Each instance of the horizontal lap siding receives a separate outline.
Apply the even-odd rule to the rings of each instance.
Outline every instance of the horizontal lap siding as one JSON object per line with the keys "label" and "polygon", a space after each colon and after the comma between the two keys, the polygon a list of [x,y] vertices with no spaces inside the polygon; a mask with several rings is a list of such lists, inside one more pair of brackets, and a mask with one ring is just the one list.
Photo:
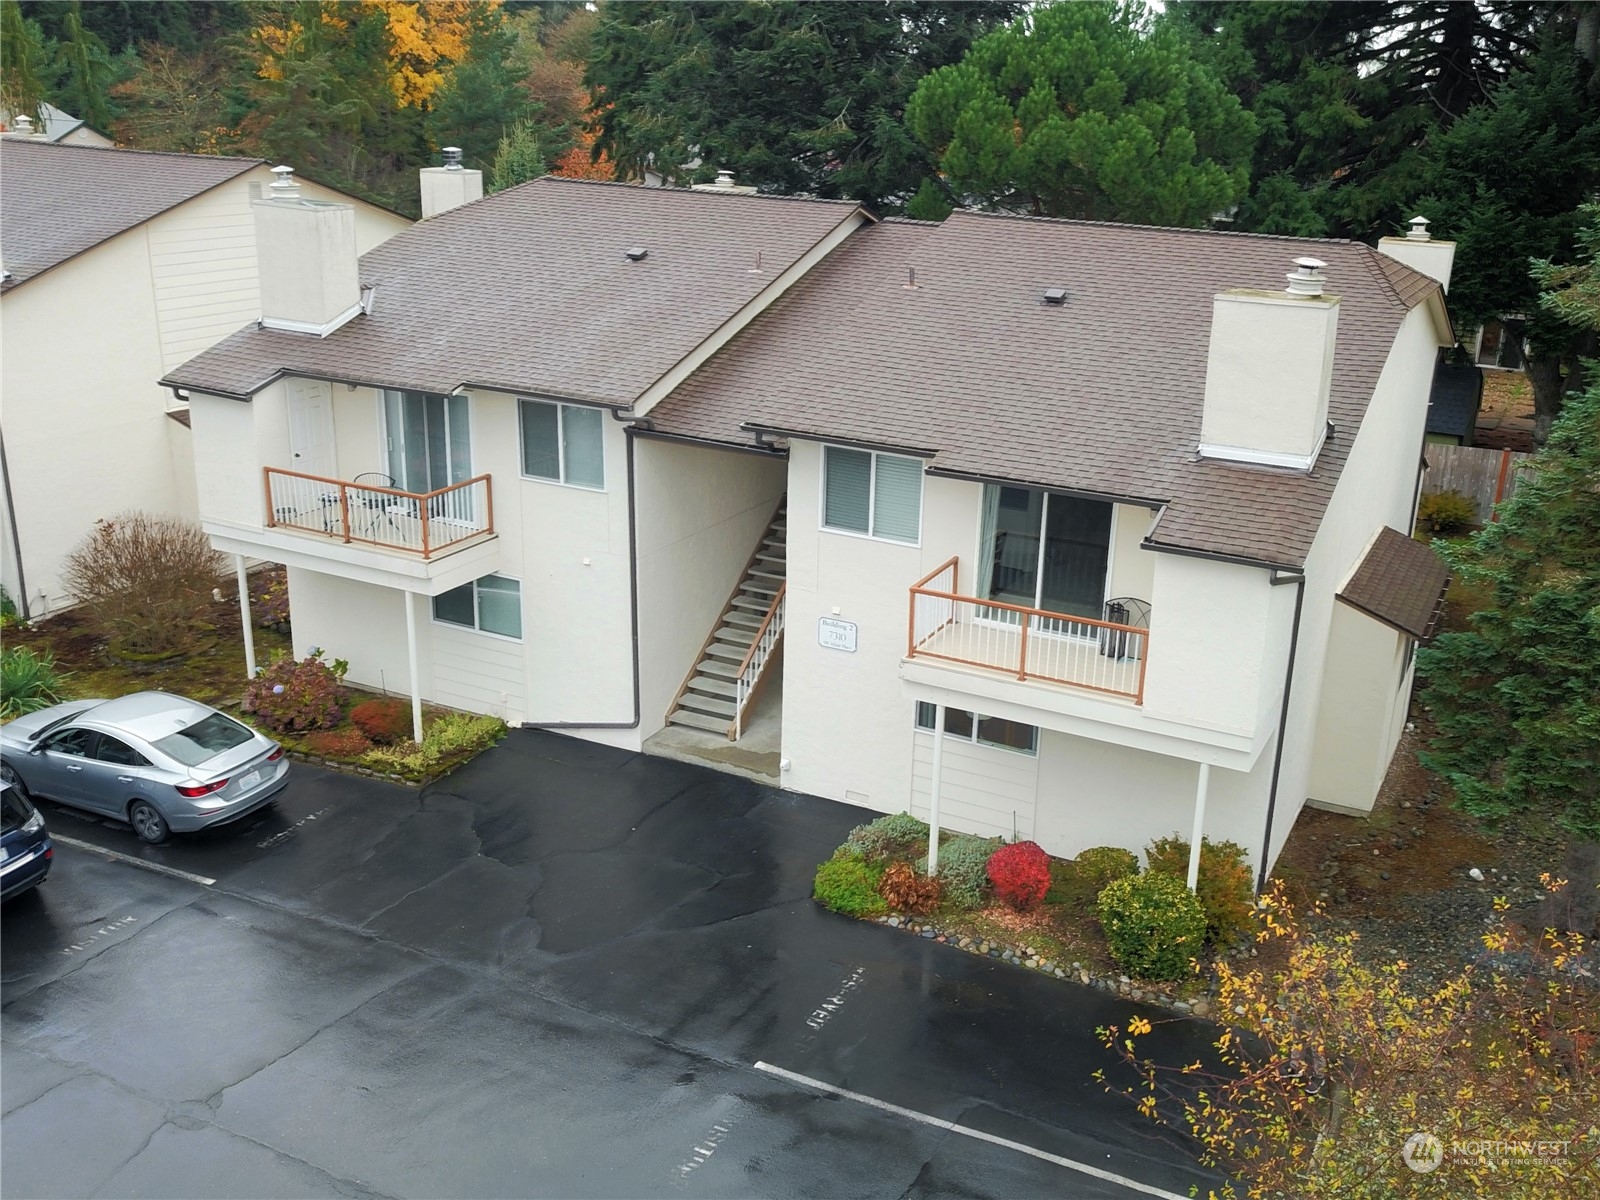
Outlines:
{"label": "horizontal lap siding", "polygon": [[433,699],[444,705],[469,711],[499,715],[511,721],[520,720],[525,712],[525,648],[523,644],[435,622],[431,626]]}
{"label": "horizontal lap siding", "polygon": [[[941,765],[940,813],[942,826],[983,836],[1033,838],[1038,777],[1038,757],[946,738]],[[932,734],[918,733],[914,736],[912,796],[912,813],[924,819],[928,817],[931,786]]]}
{"label": "horizontal lap siding", "polygon": [[164,366],[169,371],[260,316],[254,225],[244,181],[239,180],[202,195],[153,221],[149,229],[149,248]]}

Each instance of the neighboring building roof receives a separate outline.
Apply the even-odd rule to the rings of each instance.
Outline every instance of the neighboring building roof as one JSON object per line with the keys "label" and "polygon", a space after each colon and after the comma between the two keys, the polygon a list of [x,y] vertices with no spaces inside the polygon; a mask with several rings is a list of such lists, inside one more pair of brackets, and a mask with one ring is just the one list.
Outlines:
{"label": "neighboring building roof", "polygon": [[[375,285],[373,308],[325,338],[247,327],[171,373],[162,383],[212,394],[247,398],[284,373],[444,394],[465,385],[626,406],[710,336],[804,254],[864,210],[849,202],[724,195],[545,177],[422,221],[362,258],[362,283]],[[649,253],[641,262],[629,261],[623,251],[637,245]]]}
{"label": "neighboring building roof", "polygon": [[[86,121],[69,114],[48,102],[41,101],[39,105],[39,115],[42,119],[42,125],[39,131],[43,136],[43,140],[53,143],[60,141],[76,130],[86,127]],[[14,115],[6,111],[0,110],[0,123],[9,131],[14,123]]]}
{"label": "neighboring building roof", "polygon": [[1448,566],[1428,545],[1387,527],[1381,530],[1338,598],[1377,620],[1422,642],[1430,637],[1438,621],[1450,575]]}
{"label": "neighboring building roof", "polygon": [[1437,363],[1430,394],[1426,432],[1459,437],[1464,446],[1473,442],[1484,386],[1483,372],[1472,362],[1453,362],[1444,357]]}
{"label": "neighboring building roof", "polygon": [[261,164],[264,160],[147,152],[71,145],[8,137],[0,139],[0,249],[9,278],[3,283],[7,291],[91,248]]}
{"label": "neighboring building roof", "polygon": [[[887,221],[854,235],[649,414],[660,432],[748,446],[754,437],[746,425],[797,435],[930,452],[932,470],[1166,505],[1149,544],[1296,569],[1303,564],[1399,327],[1409,310],[1438,292],[1438,283],[1360,243],[958,213],[939,225]],[[1329,417],[1336,429],[1310,472],[1300,473],[1197,458],[1214,294],[1230,288],[1280,289],[1294,258],[1309,253],[1327,261],[1328,291],[1341,297]],[[1046,287],[1067,288],[1064,307],[1041,303]]]}

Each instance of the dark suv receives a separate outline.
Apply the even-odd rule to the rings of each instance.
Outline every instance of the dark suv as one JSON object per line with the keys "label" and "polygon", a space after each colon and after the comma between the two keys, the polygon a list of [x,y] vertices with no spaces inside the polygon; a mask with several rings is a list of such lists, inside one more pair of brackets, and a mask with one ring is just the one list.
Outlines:
{"label": "dark suv", "polygon": [[47,878],[53,857],[53,846],[42,816],[27,799],[8,783],[0,779],[0,810],[4,813],[0,826],[0,900],[6,900],[35,887]]}

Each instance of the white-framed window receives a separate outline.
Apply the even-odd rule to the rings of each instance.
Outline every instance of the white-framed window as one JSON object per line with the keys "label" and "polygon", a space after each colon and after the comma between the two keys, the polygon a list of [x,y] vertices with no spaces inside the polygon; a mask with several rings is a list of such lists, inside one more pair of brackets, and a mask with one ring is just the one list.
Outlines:
{"label": "white-framed window", "polygon": [[398,490],[424,494],[463,482],[472,476],[469,400],[465,394],[438,395],[418,392],[386,390],[382,393],[388,472]]}
{"label": "white-framed window", "polygon": [[[1029,755],[1036,755],[1038,747],[1038,728],[1009,719],[982,715],[975,712],[946,707],[944,714],[944,732],[946,737]],[[931,732],[934,728],[936,707],[932,703],[918,702],[916,708],[916,729]]]}
{"label": "white-framed window", "polygon": [[522,474],[527,477],[594,489],[604,489],[603,434],[603,414],[599,408],[522,398],[519,405]]}
{"label": "white-framed window", "polygon": [[433,597],[433,616],[436,621],[460,626],[503,637],[520,640],[522,636],[522,621],[520,581],[492,574]]}
{"label": "white-framed window", "polygon": [[827,445],[823,449],[822,526],[826,529],[910,544],[919,543],[923,469],[921,459]]}

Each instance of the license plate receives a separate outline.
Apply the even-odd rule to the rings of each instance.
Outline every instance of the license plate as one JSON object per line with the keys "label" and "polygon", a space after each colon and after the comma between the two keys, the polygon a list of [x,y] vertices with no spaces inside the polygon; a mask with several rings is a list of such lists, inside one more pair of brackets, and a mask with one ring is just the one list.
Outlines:
{"label": "license plate", "polygon": [[248,773],[238,779],[238,787],[241,792],[246,791],[259,783],[261,778],[259,770]]}

